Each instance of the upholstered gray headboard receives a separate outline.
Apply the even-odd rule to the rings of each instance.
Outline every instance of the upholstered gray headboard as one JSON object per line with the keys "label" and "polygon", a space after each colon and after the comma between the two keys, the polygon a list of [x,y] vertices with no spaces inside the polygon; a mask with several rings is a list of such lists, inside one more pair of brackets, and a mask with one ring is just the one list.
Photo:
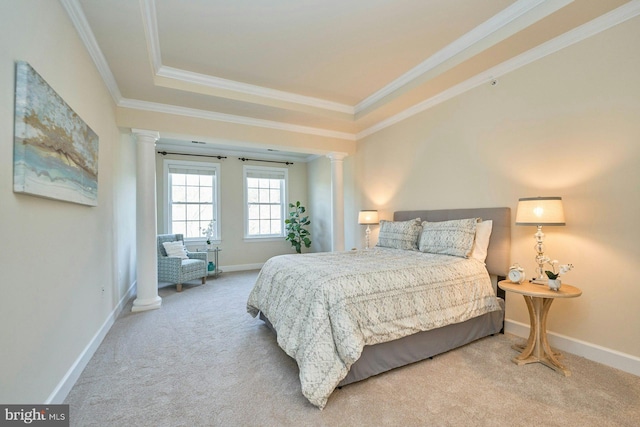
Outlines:
{"label": "upholstered gray headboard", "polygon": [[442,210],[427,210],[405,211],[398,211],[394,213],[394,221],[402,221],[419,218],[423,221],[428,221],[432,222],[479,217],[485,220],[492,220],[493,224],[486,262],[487,269],[490,274],[500,276],[507,276],[508,271],[510,264],[511,218],[510,208],[507,207],[503,208],[450,209]]}

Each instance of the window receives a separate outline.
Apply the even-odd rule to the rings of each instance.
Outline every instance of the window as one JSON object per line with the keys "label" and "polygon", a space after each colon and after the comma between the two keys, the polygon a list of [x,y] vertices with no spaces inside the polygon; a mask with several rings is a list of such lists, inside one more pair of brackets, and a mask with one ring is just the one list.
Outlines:
{"label": "window", "polygon": [[219,224],[219,203],[218,199],[219,189],[219,164],[173,160],[164,160],[165,182],[166,230],[171,234],[183,234],[185,240],[195,240],[204,241],[207,228],[211,227],[211,240],[220,241]]}
{"label": "window", "polygon": [[281,168],[250,166],[243,166],[245,189],[245,238],[284,237],[284,223],[286,207],[287,181],[288,173],[287,169]]}

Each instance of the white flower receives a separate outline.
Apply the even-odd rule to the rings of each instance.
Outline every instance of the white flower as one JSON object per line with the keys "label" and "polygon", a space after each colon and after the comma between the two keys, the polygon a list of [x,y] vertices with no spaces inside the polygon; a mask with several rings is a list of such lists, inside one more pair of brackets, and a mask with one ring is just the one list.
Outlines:
{"label": "white flower", "polygon": [[213,226],[214,227],[213,221],[211,221],[206,229],[205,228],[201,228],[201,230],[202,234],[206,237],[207,243],[210,243],[214,234]]}
{"label": "white flower", "polygon": [[549,279],[557,279],[561,275],[565,274],[573,268],[573,264],[560,265],[558,260],[551,260],[547,257],[543,257],[543,261],[551,266],[551,270],[546,270],[545,273]]}
{"label": "white flower", "polygon": [[565,265],[561,265],[559,268],[559,273],[560,275],[568,273],[573,267],[573,265],[571,264],[567,264]]}

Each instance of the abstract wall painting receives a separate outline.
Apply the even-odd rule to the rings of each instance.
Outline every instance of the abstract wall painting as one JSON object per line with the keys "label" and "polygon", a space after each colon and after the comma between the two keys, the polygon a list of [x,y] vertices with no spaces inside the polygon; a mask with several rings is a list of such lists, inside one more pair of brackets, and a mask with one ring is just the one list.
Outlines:
{"label": "abstract wall painting", "polygon": [[63,100],[27,62],[18,61],[16,67],[14,149],[14,192],[55,199],[91,206],[97,206],[98,164],[98,136]]}

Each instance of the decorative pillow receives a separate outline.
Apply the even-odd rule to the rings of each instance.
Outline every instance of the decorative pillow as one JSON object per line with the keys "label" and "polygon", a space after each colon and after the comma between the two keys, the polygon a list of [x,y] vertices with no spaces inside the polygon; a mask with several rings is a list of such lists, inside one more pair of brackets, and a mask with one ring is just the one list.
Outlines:
{"label": "decorative pillow", "polygon": [[419,250],[423,252],[449,255],[467,258],[471,253],[473,246],[478,218],[469,218],[471,219],[454,220],[438,222],[422,222],[423,231],[420,237]]}
{"label": "decorative pillow", "polygon": [[477,223],[476,228],[475,240],[472,252],[471,257],[479,260],[484,263],[486,259],[487,255],[487,251],[489,243],[492,230],[492,220],[488,220]]}
{"label": "decorative pillow", "polygon": [[407,250],[417,250],[417,241],[421,231],[420,218],[407,221],[391,221],[381,220],[377,246],[380,247],[384,247]]}
{"label": "decorative pillow", "polygon": [[175,241],[171,242],[163,242],[163,245],[167,254],[167,256],[172,257],[178,257],[184,259],[188,258],[186,249],[184,245],[183,241]]}

